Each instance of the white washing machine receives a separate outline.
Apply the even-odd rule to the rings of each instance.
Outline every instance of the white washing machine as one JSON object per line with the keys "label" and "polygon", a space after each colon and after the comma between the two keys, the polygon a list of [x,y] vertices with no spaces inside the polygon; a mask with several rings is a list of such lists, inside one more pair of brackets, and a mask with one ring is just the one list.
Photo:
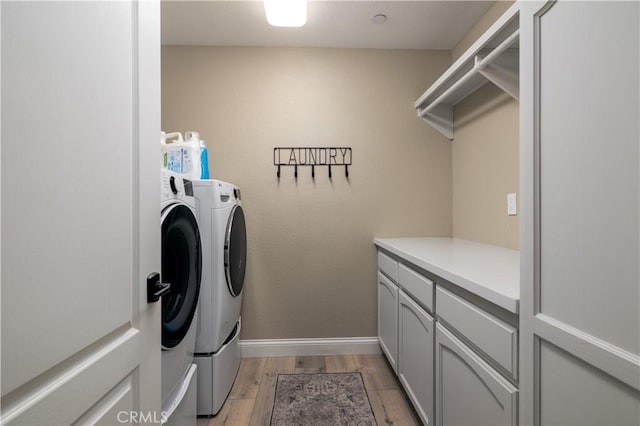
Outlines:
{"label": "white washing machine", "polygon": [[198,415],[215,415],[220,410],[233,385],[240,363],[238,341],[241,325],[240,317],[246,260],[246,227],[239,188],[232,184],[216,180],[198,180],[193,182],[202,239],[203,267],[195,362],[198,367]]}
{"label": "white washing machine", "polygon": [[161,185],[161,237],[162,247],[161,278],[163,282],[171,285],[168,293],[163,296],[161,301],[162,333],[162,400],[163,422],[169,424],[196,425],[196,406],[197,377],[194,356],[197,326],[197,312],[201,282],[202,252],[200,233],[196,212],[196,206],[191,181],[184,179],[178,175],[163,170]]}

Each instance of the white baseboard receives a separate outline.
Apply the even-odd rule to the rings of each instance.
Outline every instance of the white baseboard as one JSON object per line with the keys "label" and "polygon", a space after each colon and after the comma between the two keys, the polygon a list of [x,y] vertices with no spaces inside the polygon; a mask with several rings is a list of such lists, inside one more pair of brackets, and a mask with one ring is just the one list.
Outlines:
{"label": "white baseboard", "polygon": [[364,354],[382,354],[377,337],[350,337],[348,338],[324,338],[302,339],[271,339],[239,340],[241,358],[264,357],[293,356],[304,356]]}

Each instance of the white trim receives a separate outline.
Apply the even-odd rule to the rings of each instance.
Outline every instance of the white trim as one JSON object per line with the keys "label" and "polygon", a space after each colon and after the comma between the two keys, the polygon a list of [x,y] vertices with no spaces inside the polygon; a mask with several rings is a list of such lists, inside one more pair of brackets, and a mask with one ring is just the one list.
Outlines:
{"label": "white trim", "polygon": [[271,339],[239,340],[241,358],[262,357],[295,356],[338,355],[382,354],[377,337],[350,337],[348,338],[321,338],[299,339]]}

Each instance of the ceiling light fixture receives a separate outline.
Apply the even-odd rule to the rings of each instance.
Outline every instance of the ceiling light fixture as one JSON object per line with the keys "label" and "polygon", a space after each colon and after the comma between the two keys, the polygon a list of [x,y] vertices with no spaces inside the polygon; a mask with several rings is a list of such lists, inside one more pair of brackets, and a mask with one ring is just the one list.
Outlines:
{"label": "ceiling light fixture", "polygon": [[264,5],[267,22],[272,26],[281,27],[301,27],[306,23],[307,17],[307,0],[264,0]]}

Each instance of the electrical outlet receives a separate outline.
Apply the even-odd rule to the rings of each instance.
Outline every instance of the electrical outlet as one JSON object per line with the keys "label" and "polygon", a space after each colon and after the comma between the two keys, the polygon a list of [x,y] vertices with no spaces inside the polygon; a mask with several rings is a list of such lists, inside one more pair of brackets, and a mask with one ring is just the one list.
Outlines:
{"label": "electrical outlet", "polygon": [[508,193],[507,196],[507,213],[509,216],[513,216],[517,215],[517,206],[516,193]]}

